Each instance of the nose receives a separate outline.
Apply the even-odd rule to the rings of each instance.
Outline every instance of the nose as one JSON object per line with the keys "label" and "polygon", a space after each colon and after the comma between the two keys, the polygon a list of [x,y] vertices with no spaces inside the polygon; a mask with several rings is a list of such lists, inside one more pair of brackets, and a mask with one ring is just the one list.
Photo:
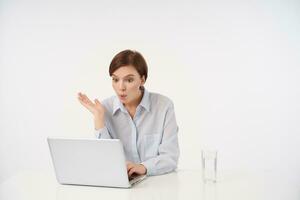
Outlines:
{"label": "nose", "polygon": [[120,81],[118,86],[119,90],[124,91],[126,88],[125,84],[123,80]]}

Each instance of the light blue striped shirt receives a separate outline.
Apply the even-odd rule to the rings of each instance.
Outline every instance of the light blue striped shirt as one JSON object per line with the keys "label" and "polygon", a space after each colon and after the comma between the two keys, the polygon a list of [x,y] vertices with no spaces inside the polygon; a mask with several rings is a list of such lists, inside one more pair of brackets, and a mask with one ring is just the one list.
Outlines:
{"label": "light blue striped shirt", "polygon": [[96,130],[96,137],[100,139],[120,139],[123,143],[125,155],[127,160],[136,163],[142,163],[147,169],[147,175],[157,175],[170,172],[176,169],[179,155],[178,135],[177,137],[178,129],[176,121],[173,103],[170,99],[162,95],[155,93],[150,93],[145,88],[142,100],[136,110],[135,116],[132,118],[116,95],[102,101],[102,105],[106,108],[105,119],[105,127],[99,130]]}

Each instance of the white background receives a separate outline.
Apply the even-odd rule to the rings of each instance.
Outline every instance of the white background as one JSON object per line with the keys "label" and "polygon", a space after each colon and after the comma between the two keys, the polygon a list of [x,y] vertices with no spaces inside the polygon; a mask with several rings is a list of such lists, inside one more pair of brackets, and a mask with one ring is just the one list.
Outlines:
{"label": "white background", "polygon": [[77,92],[82,91],[92,98],[97,98],[101,100],[114,94],[108,72],[109,63],[115,54],[124,49],[135,49],[143,54],[149,64],[149,77],[145,86],[149,91],[161,93],[169,97],[174,101],[177,119],[180,128],[179,135],[181,154],[179,166],[185,168],[201,168],[200,152],[203,147],[219,149],[219,169],[273,170],[295,178],[300,181],[300,51],[300,1],[164,1],[71,1],[63,0],[34,1],[0,0],[0,177],[0,182],[21,170],[52,170],[49,152],[46,140],[47,136],[76,137],[93,137],[93,118],[77,101]]}

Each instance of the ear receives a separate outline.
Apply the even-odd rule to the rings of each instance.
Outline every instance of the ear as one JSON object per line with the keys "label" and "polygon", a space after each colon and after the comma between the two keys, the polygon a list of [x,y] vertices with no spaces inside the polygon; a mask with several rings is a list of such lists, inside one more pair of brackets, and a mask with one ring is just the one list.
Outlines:
{"label": "ear", "polygon": [[144,74],[141,78],[141,83],[142,81],[141,85],[143,86],[144,85],[146,81],[145,82],[145,78]]}

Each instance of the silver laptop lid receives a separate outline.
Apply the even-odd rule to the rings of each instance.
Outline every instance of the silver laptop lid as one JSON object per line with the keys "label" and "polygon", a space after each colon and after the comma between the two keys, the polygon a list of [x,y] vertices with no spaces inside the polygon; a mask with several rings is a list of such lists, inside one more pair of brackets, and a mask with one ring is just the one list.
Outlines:
{"label": "silver laptop lid", "polygon": [[130,187],[131,185],[128,179],[126,164],[122,143],[119,139],[71,139],[47,138],[57,179],[59,183],[64,184],[92,185],[95,186],[122,187]]}

